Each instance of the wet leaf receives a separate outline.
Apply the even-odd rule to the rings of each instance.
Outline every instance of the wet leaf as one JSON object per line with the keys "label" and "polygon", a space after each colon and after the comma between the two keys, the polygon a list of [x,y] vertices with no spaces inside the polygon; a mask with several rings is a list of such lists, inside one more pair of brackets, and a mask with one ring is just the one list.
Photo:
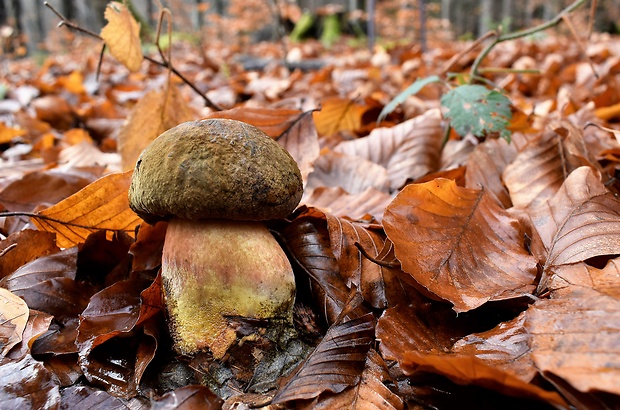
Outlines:
{"label": "wet leaf", "polygon": [[16,291],[26,289],[46,280],[54,278],[58,278],[62,277],[71,279],[75,279],[77,267],[77,258],[78,248],[70,248],[63,251],[39,258],[24,265],[13,273],[5,277],[0,280],[0,286],[4,287],[12,291]]}
{"label": "wet leaf", "polygon": [[60,409],[60,397],[59,386],[55,384],[52,378],[52,374],[46,369],[42,363],[35,360],[29,355],[18,361],[14,361],[7,359],[0,360],[0,401],[3,407],[16,409],[20,408],[45,409]]}
{"label": "wet leaf", "polygon": [[104,40],[112,55],[120,62],[132,72],[139,70],[143,59],[141,47],[140,32],[140,26],[129,10],[123,3],[115,2],[110,2],[107,6],[105,12],[105,17],[108,22],[101,32],[101,36]]}
{"label": "wet leaf", "polygon": [[484,191],[458,187],[452,180],[437,179],[429,183],[409,185],[399,193],[386,210],[383,223],[388,238],[393,242],[396,256],[401,262],[403,270],[411,274],[415,280],[433,293],[454,304],[454,309],[458,312],[474,309],[490,300],[499,300],[517,297],[531,289],[536,273],[536,261],[524,248],[524,231],[518,221],[512,218]]}
{"label": "wet leaf", "polygon": [[32,219],[36,226],[42,230],[56,233],[57,242],[60,247],[70,247],[85,241],[89,234],[98,230],[134,232],[135,227],[142,222],[129,207],[127,192],[131,181],[132,170],[128,172],[108,175],[94,182],[70,197],[51,207],[40,212]]}

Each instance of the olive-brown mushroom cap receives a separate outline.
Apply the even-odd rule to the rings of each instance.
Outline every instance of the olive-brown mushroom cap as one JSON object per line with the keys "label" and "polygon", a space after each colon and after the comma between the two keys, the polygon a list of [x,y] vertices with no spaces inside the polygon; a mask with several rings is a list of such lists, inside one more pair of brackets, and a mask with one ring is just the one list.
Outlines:
{"label": "olive-brown mushroom cap", "polygon": [[143,151],[136,164],[129,192],[129,203],[132,210],[146,221],[151,223],[174,216],[189,219],[210,218],[240,220],[265,220],[285,217],[293,211],[301,199],[303,189],[301,173],[295,161],[278,143],[254,126],[238,121],[226,119],[209,119],[207,120],[186,122],[164,132]]}

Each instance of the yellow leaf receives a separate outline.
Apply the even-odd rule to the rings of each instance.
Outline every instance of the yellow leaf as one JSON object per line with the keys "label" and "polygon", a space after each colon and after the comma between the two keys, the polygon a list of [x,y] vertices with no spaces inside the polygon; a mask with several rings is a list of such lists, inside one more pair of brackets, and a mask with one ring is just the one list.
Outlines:
{"label": "yellow leaf", "polygon": [[140,26],[124,4],[117,2],[110,2],[105,11],[105,17],[108,23],[101,31],[101,35],[109,49],[112,55],[132,72],[138,71],[143,59],[141,48],[141,41],[139,36]]}
{"label": "yellow leaf", "polygon": [[336,97],[332,97],[321,102],[321,110],[313,113],[313,117],[315,121],[317,131],[324,136],[334,134],[342,130],[355,131],[361,127],[362,123],[362,117],[364,113],[368,108],[353,101],[348,99]]}
{"label": "yellow leaf", "polygon": [[55,205],[40,212],[32,220],[39,230],[56,233],[57,243],[60,248],[67,248],[85,241],[86,237],[92,233],[99,230],[117,231],[122,230],[132,233],[141,220],[129,207],[128,198],[128,191],[131,180],[132,171],[122,173],[110,174],[95,181],[73,195]]}
{"label": "yellow leaf", "polygon": [[122,159],[122,169],[126,171],[133,168],[141,152],[158,136],[166,130],[179,124],[193,119],[194,115],[176,87],[171,85],[168,92],[153,90],[143,96],[137,103],[119,135],[119,149]]}

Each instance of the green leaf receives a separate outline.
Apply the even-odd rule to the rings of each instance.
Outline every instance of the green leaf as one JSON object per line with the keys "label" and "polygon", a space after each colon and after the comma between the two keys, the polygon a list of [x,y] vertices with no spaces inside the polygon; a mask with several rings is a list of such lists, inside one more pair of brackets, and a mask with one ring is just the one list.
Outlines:
{"label": "green leaf", "polygon": [[481,137],[490,132],[498,132],[502,138],[510,141],[510,132],[507,128],[512,115],[510,107],[510,100],[503,94],[480,85],[462,85],[451,90],[442,96],[441,101],[442,106],[448,109],[444,116],[450,120],[452,126],[459,135],[465,135],[470,132],[477,137]]}
{"label": "green leaf", "polygon": [[422,88],[431,83],[442,82],[437,75],[427,77],[418,79],[394,98],[394,99],[387,104],[380,113],[377,121],[379,122],[383,120],[388,115],[400,104],[404,102],[407,98],[418,93]]}

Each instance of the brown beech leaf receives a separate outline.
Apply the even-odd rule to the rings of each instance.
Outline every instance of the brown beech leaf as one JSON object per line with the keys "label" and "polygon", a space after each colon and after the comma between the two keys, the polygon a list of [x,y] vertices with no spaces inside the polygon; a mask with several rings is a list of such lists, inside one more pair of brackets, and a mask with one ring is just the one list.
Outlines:
{"label": "brown beech leaf", "polygon": [[292,109],[280,109],[256,107],[240,107],[227,110],[214,112],[208,115],[207,118],[223,118],[241,121],[255,126],[259,128],[273,139],[277,139],[285,133],[306,115],[303,111]]}
{"label": "brown beech leaf", "polygon": [[161,221],[153,225],[145,224],[141,224],[135,241],[131,246],[129,252],[133,257],[132,264],[132,270],[140,272],[154,269],[160,266],[162,255],[165,236],[167,229],[167,222]]}
{"label": "brown beech leaf", "polygon": [[13,273],[5,277],[0,280],[0,286],[7,288],[9,290],[14,291],[26,289],[46,280],[61,277],[75,279],[77,268],[77,258],[78,250],[76,246],[50,255],[41,257],[30,262],[24,265]]}
{"label": "brown beech leaf", "polygon": [[408,375],[418,371],[426,371],[443,375],[458,384],[466,384],[475,385],[490,389],[512,397],[527,398],[543,401],[553,405],[557,408],[568,409],[568,405],[562,397],[557,392],[545,390],[535,385],[527,383],[500,369],[492,366],[474,356],[451,354],[429,353],[423,354],[416,351],[404,352],[404,359],[400,364],[404,373]]}
{"label": "brown beech leaf", "polygon": [[531,337],[531,353],[536,367],[544,374],[552,374],[565,380],[573,388],[584,393],[601,391],[620,395],[620,389],[620,300],[620,278],[617,259],[612,261],[602,270],[590,267],[582,263],[550,268],[553,273],[551,299],[539,299],[526,312],[525,326]]}
{"label": "brown beech leaf", "polygon": [[12,273],[17,269],[29,262],[37,258],[58,252],[59,248],[56,246],[55,235],[52,233],[27,229],[10,235],[6,240],[0,242],[0,253],[11,245],[17,245],[0,257],[0,279]]}
{"label": "brown beech leaf", "polygon": [[13,347],[22,341],[22,337],[28,321],[29,314],[29,310],[26,302],[6,289],[0,287],[0,350],[0,357],[4,357]]}
{"label": "brown beech leaf", "polygon": [[4,206],[7,210],[22,212],[29,212],[39,205],[43,204],[48,205],[55,204],[87,186],[92,180],[77,175],[49,170],[51,171],[34,172],[26,174],[20,179],[15,181],[3,189],[0,193],[0,204]]}
{"label": "brown beech leaf", "polygon": [[122,410],[131,408],[126,402],[119,398],[111,395],[107,392],[93,388],[89,386],[72,386],[62,390],[61,394],[62,400],[62,409],[115,409]]}
{"label": "brown beech leaf", "polygon": [[[79,362],[86,378],[104,386],[109,392],[127,398],[134,396],[146,366],[153,358],[157,344],[155,338],[147,335],[138,336],[119,338],[114,337],[133,331],[140,318],[142,310],[141,293],[151,282],[141,279],[128,279],[117,282],[94,295],[81,315],[76,342],[79,352]],[[127,343],[127,349],[122,352],[117,352],[118,347],[123,345]],[[122,366],[118,362],[122,358]]]}
{"label": "brown beech leaf", "polygon": [[320,148],[318,140],[318,135],[312,117],[308,111],[300,115],[280,136],[277,140],[291,155],[297,163],[302,175],[304,186],[307,182],[308,176],[314,169],[314,163],[319,156]]}
{"label": "brown beech leaf", "polygon": [[389,410],[403,410],[405,407],[403,400],[386,386],[386,382],[394,382],[389,375],[387,367],[379,354],[375,351],[371,349],[368,353],[366,361],[366,365],[360,381],[356,386],[350,387],[338,394],[329,393],[325,393],[305,405],[298,404],[296,408],[309,410],[350,409],[356,410],[366,409]]}
{"label": "brown beech leaf", "polygon": [[470,155],[467,162],[465,178],[466,183],[465,187],[480,189],[482,188],[506,209],[512,207],[512,202],[508,192],[502,180],[502,174],[507,165],[513,162],[516,155],[516,150],[514,144],[508,144],[504,138],[499,139],[488,139],[478,145]]}
{"label": "brown beech leaf", "polygon": [[306,198],[301,201],[306,205],[320,209],[324,212],[329,213],[341,217],[349,217],[354,220],[360,220],[370,216],[377,222],[381,222],[384,210],[393,198],[388,194],[371,187],[357,194],[348,194],[342,187],[320,187],[313,190],[311,194]]}
{"label": "brown beech leaf", "polygon": [[188,385],[167,393],[159,399],[152,403],[152,410],[186,410],[211,409],[216,410],[222,408],[223,401],[212,392],[207,387],[198,385]]}
{"label": "brown beech leaf", "polygon": [[192,120],[195,116],[178,89],[174,84],[170,84],[163,90],[152,90],[141,97],[134,107],[119,135],[119,150],[121,157],[122,170],[127,171],[133,169],[140,154],[153,140],[166,130],[184,122]]}
{"label": "brown beech leaf", "polygon": [[414,180],[430,172],[436,171],[439,167],[439,160],[442,142],[441,115],[439,109],[432,109],[421,115],[390,128],[376,128],[366,137],[340,143],[333,150],[353,157],[357,156],[371,161],[386,168],[390,181],[390,190],[396,190],[403,186],[407,180]]}
{"label": "brown beech leaf", "polygon": [[[532,223],[544,248],[544,255],[539,256],[544,263],[546,267],[583,261],[598,256],[620,254],[620,201],[610,192],[603,185],[590,167],[580,167],[571,173],[565,181],[560,189],[547,203],[543,204],[531,212]],[[538,248],[533,245],[533,250]]]}
{"label": "brown beech leaf", "polygon": [[35,340],[42,335],[49,329],[53,316],[46,313],[34,310],[30,310],[28,319],[24,330],[22,334],[22,341],[15,346],[9,353],[8,357],[14,360],[20,360],[27,355],[31,353],[31,347]]}
{"label": "brown beech leaf", "polygon": [[132,233],[141,221],[129,207],[127,192],[131,181],[132,170],[117,174],[110,174],[94,182],[75,194],[53,206],[38,213],[36,217],[32,218],[38,229],[56,233],[57,242],[60,247],[67,248],[85,241],[89,234],[99,230],[116,231],[125,231]]}
{"label": "brown beech leaf", "polygon": [[499,369],[529,384],[537,374],[530,353],[529,336],[524,327],[525,313],[522,313],[516,318],[508,322],[503,322],[491,330],[466,336],[455,343],[452,349],[452,353],[469,356],[477,357],[492,367]]}
{"label": "brown beech leaf", "polygon": [[352,100],[338,97],[331,97],[321,102],[321,110],[313,113],[313,116],[318,133],[323,136],[334,134],[341,130],[352,131],[358,130],[361,126],[362,115],[368,108],[359,104]]}
{"label": "brown beech leaf", "polygon": [[120,62],[132,72],[138,71],[143,59],[141,47],[140,32],[140,26],[129,10],[123,3],[115,2],[110,2],[107,6],[105,12],[105,17],[108,22],[101,32],[101,36],[104,40],[112,55]]}
{"label": "brown beech leaf", "polygon": [[393,271],[388,268],[380,266],[364,257],[355,244],[357,243],[372,255],[378,255],[383,248],[386,239],[379,232],[371,230],[360,224],[341,218],[326,214],[330,236],[330,242],[332,250],[339,264],[340,275],[344,277],[349,287],[353,284],[361,293],[364,299],[372,306],[376,308],[387,308],[390,300],[399,300],[399,296],[402,292],[400,284]]}
{"label": "brown beech leaf", "polygon": [[373,315],[369,313],[354,319],[331,326],[322,340],[316,348],[288,381],[285,385],[281,387],[271,403],[277,404],[295,400],[311,399],[318,396],[325,391],[340,393],[346,388],[359,383],[364,367],[366,356],[374,339],[375,320]]}
{"label": "brown beech leaf", "polygon": [[393,243],[396,257],[400,260],[403,270],[412,275],[415,280],[434,294],[453,303],[455,311],[459,312],[471,310],[491,300],[499,300],[517,297],[531,289],[536,275],[536,260],[524,250],[524,231],[519,222],[511,217],[485,191],[459,187],[453,181],[440,178],[428,183],[408,185],[400,192],[386,210],[383,221],[386,234]]}
{"label": "brown beech leaf", "polygon": [[387,172],[385,168],[373,162],[357,157],[353,157],[331,151],[326,151],[314,162],[314,171],[309,175],[308,180],[307,189],[315,189],[322,186],[335,187],[341,187],[348,193],[353,194],[357,194],[362,192],[369,188],[374,188],[385,193],[389,191],[389,180]]}
{"label": "brown beech leaf", "polygon": [[42,362],[34,360],[29,354],[22,359],[18,361],[6,359],[0,360],[0,402],[3,408],[12,409],[28,408],[31,409],[59,409],[61,401],[59,387],[53,380],[51,372],[46,369]]}
{"label": "brown beech leaf", "polygon": [[310,282],[310,286],[315,304],[321,312],[328,325],[334,323],[346,304],[350,291],[338,270],[338,263],[331,249],[326,219],[324,214],[316,210],[310,209],[299,216],[289,225],[282,230],[281,234],[287,248],[297,263],[305,272]]}

